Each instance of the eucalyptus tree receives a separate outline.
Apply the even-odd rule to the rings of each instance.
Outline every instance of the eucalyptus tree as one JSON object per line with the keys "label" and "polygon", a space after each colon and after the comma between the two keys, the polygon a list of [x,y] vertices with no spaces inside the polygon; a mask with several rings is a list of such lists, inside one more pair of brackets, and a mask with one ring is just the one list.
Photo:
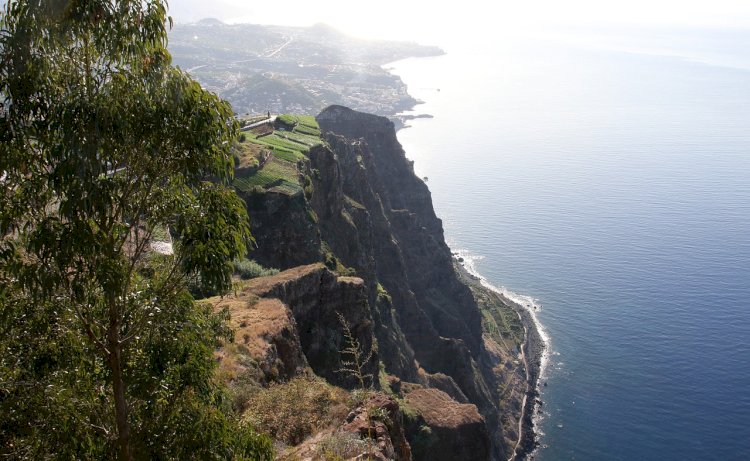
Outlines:
{"label": "eucalyptus tree", "polygon": [[[212,377],[212,347],[224,324],[205,306],[196,305],[184,287],[187,277],[197,277],[207,290],[224,291],[231,286],[231,261],[245,253],[251,238],[245,206],[227,185],[234,168],[230,148],[239,131],[230,107],[173,66],[166,48],[168,18],[163,0],[8,0],[0,19],[0,305],[0,433],[0,454],[16,458],[48,456],[142,458],[195,457],[267,458],[271,450],[264,439],[242,431],[222,411],[222,395]],[[169,229],[176,246],[172,255],[155,255],[149,247],[155,233]]]}

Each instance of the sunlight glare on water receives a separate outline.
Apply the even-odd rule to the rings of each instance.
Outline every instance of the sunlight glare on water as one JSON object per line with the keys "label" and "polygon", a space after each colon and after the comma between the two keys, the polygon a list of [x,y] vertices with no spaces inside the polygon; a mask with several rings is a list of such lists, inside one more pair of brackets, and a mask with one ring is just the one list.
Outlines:
{"label": "sunlight glare on water", "polygon": [[415,120],[398,135],[419,176],[427,176],[437,213],[443,219],[449,244],[478,256],[476,267],[491,283],[536,298],[542,306],[539,316],[551,338],[551,362],[543,389],[542,445],[537,460],[746,459],[750,453],[750,402],[744,389],[750,384],[750,315],[750,132],[750,55],[738,44],[747,42],[747,35],[698,31],[633,33],[629,42],[627,30],[601,35],[601,40],[579,39],[598,30],[560,31],[540,37],[519,36],[502,43],[450,48],[444,57],[406,60],[392,65],[417,97],[427,102],[414,110],[436,118]]}

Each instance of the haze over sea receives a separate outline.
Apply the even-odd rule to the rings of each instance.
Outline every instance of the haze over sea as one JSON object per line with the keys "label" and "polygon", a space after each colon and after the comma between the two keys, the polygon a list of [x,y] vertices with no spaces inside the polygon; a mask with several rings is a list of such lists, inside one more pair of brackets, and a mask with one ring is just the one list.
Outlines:
{"label": "haze over sea", "polygon": [[478,271],[492,283],[537,299],[539,318],[550,337],[550,364],[543,379],[541,433],[539,460],[750,460],[750,115],[750,33],[736,30],[624,29],[613,30],[558,30],[542,36],[504,36],[465,45],[445,43],[447,56],[402,61],[391,65],[409,86],[409,93],[426,102],[415,109],[436,118],[416,120],[398,135],[419,176],[426,176],[450,246],[475,257]]}

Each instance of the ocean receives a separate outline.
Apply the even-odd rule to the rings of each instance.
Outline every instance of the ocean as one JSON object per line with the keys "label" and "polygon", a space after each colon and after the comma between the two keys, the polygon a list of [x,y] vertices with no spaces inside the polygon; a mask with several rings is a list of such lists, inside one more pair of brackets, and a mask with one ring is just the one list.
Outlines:
{"label": "ocean", "polygon": [[433,114],[434,118],[413,120],[398,136],[418,175],[426,177],[450,247],[465,254],[489,282],[534,300],[538,317],[549,337],[549,363],[542,378],[542,412],[537,422],[541,447],[535,454],[536,460],[750,460],[750,70],[750,34],[746,31],[692,30],[567,30],[442,44],[449,53],[440,57],[403,60],[388,66],[408,84],[410,94],[424,101],[413,114]]}

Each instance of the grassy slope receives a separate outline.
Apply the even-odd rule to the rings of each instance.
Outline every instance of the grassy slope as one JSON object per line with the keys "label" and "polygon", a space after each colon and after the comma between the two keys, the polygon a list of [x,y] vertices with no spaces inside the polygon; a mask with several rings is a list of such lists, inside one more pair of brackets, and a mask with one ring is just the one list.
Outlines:
{"label": "grassy slope", "polygon": [[[278,129],[269,135],[257,137],[255,133],[249,131],[244,133],[245,140],[239,143],[235,151],[239,159],[239,168],[234,183],[235,188],[242,192],[249,192],[256,188],[293,195],[302,191],[297,163],[306,158],[309,151],[313,146],[322,144],[320,137],[320,130],[314,116],[288,115],[278,115],[277,123]],[[259,170],[251,167],[260,163],[265,153],[271,155]],[[242,167],[250,167],[243,171]]]}

